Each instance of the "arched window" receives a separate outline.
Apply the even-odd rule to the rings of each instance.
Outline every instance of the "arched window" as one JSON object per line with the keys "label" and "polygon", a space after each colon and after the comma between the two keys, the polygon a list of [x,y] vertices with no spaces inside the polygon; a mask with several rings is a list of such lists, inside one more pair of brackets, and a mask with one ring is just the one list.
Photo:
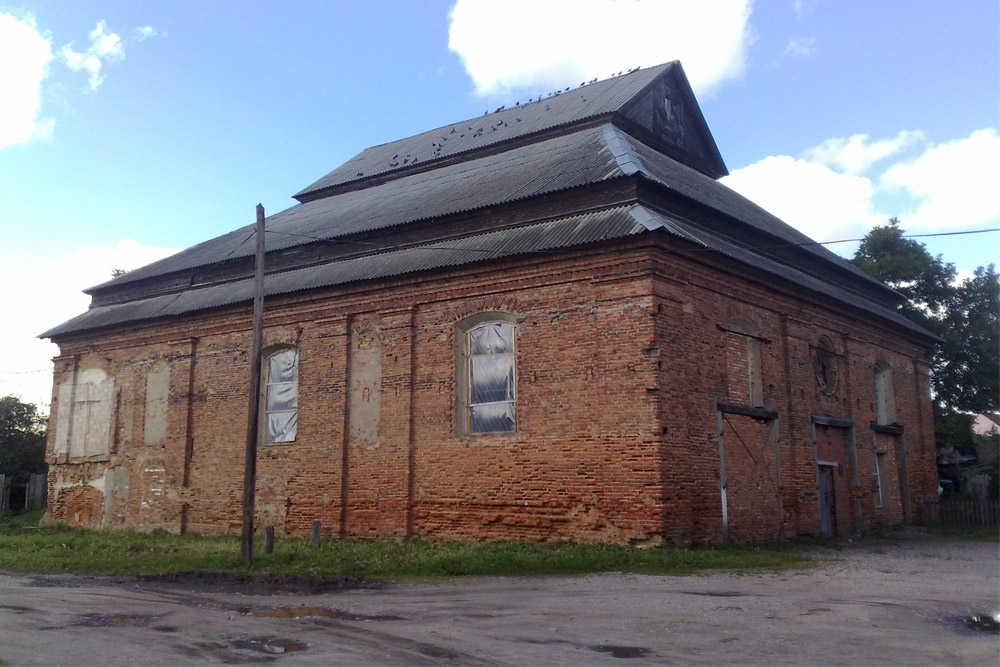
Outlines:
{"label": "arched window", "polygon": [[281,348],[268,355],[265,360],[264,413],[264,443],[281,443],[294,441],[297,433],[298,385],[298,351],[293,348]]}
{"label": "arched window", "polygon": [[514,432],[516,428],[516,328],[512,317],[504,313],[484,313],[466,319],[459,323],[456,332],[456,430],[459,435]]}
{"label": "arched window", "polygon": [[839,383],[839,360],[834,345],[830,339],[825,336],[821,336],[812,350],[813,362],[817,384],[822,393],[831,396],[835,394]]}
{"label": "arched window", "polygon": [[896,422],[892,368],[891,364],[881,359],[875,366],[875,390],[877,410],[876,423],[885,425]]}

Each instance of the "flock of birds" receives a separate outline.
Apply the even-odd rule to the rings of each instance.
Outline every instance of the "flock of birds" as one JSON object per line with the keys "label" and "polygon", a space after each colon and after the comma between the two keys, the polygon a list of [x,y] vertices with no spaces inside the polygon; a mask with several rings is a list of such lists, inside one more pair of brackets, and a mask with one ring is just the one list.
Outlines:
{"label": "flock of birds", "polygon": [[[548,98],[562,94],[571,91],[571,86],[564,89],[547,93],[544,97],[540,94],[535,98],[529,98],[526,104],[536,103]],[[608,78],[614,78],[626,74],[630,74],[642,68],[638,66],[627,70],[623,70],[616,73],[612,73]],[[581,82],[578,87],[583,87],[597,82],[598,78],[596,77],[589,81]],[[493,113],[497,113],[506,109],[505,104],[495,109]],[[515,107],[521,106],[520,102],[516,101]],[[490,111],[486,110],[483,115],[489,115]]]}
{"label": "flock of birds", "polygon": [[[495,132],[502,127],[510,127],[505,120],[501,119],[497,123],[481,127],[473,131],[473,126],[469,125],[466,130],[474,137],[481,137],[485,132],[485,128],[489,127],[489,132]],[[417,163],[418,159],[407,152],[400,161],[400,156],[397,152],[389,161],[388,168],[395,168],[401,165],[411,165]],[[529,98],[525,105],[521,105],[520,101],[515,102],[515,109],[529,104],[538,103],[545,99],[560,95],[570,91],[571,87],[550,92],[545,95],[539,94],[537,98]],[[449,136],[441,136],[441,142],[431,142],[434,158],[439,157],[444,147],[444,142],[448,141]],[[640,66],[610,74],[609,79],[637,71],[642,68]],[[579,83],[579,88],[598,82],[598,77],[593,79]],[[453,126],[449,135],[459,134],[459,138],[466,137],[466,132],[460,132]],[[496,109],[493,113],[498,113],[508,108],[504,104]],[[356,175],[359,179],[365,174],[359,170]],[[515,117],[514,122],[518,123],[523,122],[521,118]],[[491,114],[487,109],[483,116]],[[546,112],[550,107],[546,104]]]}

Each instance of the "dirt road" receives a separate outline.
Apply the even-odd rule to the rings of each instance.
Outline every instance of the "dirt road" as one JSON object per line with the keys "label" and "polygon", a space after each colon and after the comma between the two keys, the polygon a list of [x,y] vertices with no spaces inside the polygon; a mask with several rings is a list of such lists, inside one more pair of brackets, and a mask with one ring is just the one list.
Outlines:
{"label": "dirt road", "polygon": [[809,571],[759,575],[649,576],[612,574],[565,578],[480,578],[440,584],[395,584],[314,594],[268,594],[230,585],[156,583],[73,576],[0,574],[0,660],[13,664],[187,664],[272,662],[292,664],[764,664],[902,664],[995,665],[1000,663],[1000,636],[966,628],[961,618],[1000,610],[1000,552],[995,542],[961,542],[912,532],[899,539],[867,539],[813,552],[820,565]]}

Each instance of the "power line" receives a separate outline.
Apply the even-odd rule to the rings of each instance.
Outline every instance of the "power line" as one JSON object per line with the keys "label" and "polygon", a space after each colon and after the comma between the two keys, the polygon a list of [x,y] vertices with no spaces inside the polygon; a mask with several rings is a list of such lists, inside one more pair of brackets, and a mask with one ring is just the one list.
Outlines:
{"label": "power line", "polygon": [[[457,248],[437,245],[433,248],[427,248],[435,242],[427,242],[422,245],[417,244],[407,245],[383,245],[376,242],[323,237],[275,230],[265,230],[265,234],[274,234],[314,240],[337,245],[367,245],[387,251],[418,247],[437,250],[451,250],[459,252],[479,252],[493,254],[502,254],[508,251],[473,248]],[[777,248],[794,247],[821,246],[843,243],[863,241],[865,237],[860,237],[825,241],[794,242],[759,246],[742,246],[752,250],[765,250]],[[976,234],[998,232],[1000,228],[988,228],[986,229],[918,234],[904,234],[901,238],[921,238]],[[517,254],[540,253],[561,253],[578,251],[587,252],[586,250],[566,248],[558,249],[537,249]],[[698,248],[704,250],[715,250],[711,247]],[[598,252],[593,254],[614,254]]]}

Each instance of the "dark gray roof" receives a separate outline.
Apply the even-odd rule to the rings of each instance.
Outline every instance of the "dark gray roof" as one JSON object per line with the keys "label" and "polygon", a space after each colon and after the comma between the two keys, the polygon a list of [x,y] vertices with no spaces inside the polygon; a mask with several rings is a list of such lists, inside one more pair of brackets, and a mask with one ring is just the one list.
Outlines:
{"label": "dark gray roof", "polygon": [[[383,251],[349,259],[267,275],[265,281],[266,295],[275,296],[298,291],[405,274],[423,270],[447,267],[527,253],[562,249],[629,236],[647,231],[651,214],[635,206],[620,207],[523,226],[394,250]],[[253,300],[253,279],[244,280],[189,289],[130,302],[94,307],[82,314],[43,333],[40,337],[49,337],[130,322],[179,315]]]}
{"label": "dark gray roof", "polygon": [[400,140],[368,148],[336,169],[297,193],[296,199],[330,187],[406,168],[415,162],[419,164],[458,155],[553,128],[568,125],[617,111],[669,68],[679,67],[678,63],[668,63],[569,90],[558,95],[507,109],[472,119],[451,124]]}
{"label": "dark gray roof", "polygon": [[[397,249],[391,249],[362,256],[268,275],[265,280],[266,295],[272,297],[307,290],[455,266],[532,253],[560,252],[587,245],[651,232],[668,234],[693,244],[688,254],[696,257],[699,252],[717,253],[788,281],[801,288],[854,307],[925,337],[931,337],[927,332],[892,309],[831,283],[732,243],[691,223],[639,205],[632,205],[452,239]],[[245,279],[122,303],[96,307],[40,335],[49,337],[157,318],[176,316],[251,301],[253,297],[253,279]]]}
{"label": "dark gray roof", "polygon": [[[805,251],[826,263],[834,265],[868,283],[874,288],[888,294],[895,294],[892,290],[870,276],[855,265],[826,248],[743,196],[724,185],[685,165],[662,154],[616,128],[612,130],[625,146],[618,149],[620,163],[628,162],[634,165],[634,169],[671,190],[712,209],[767,233],[791,245],[798,245]],[[617,145],[611,140],[611,146]]]}
{"label": "dark gray roof", "polygon": [[[325,239],[339,238],[505,203],[638,173],[696,202],[764,231],[790,244],[802,244],[812,254],[886,290],[854,266],[717,181],[662,154],[609,124],[582,130],[516,148],[414,174],[362,189],[354,190],[297,205],[267,218],[267,249],[272,252]],[[93,289],[101,289],[254,254],[253,226],[247,226],[130,272]]]}
{"label": "dark gray roof", "polygon": [[[399,275],[521,253],[555,251],[654,230],[684,238],[701,251],[718,253],[913,330],[922,331],[893,312],[893,292],[847,262],[707,175],[717,151],[679,65],[671,63],[584,87],[539,102],[489,115],[498,137],[469,136],[433,150],[441,155],[417,158],[439,161],[427,170],[388,165],[393,175],[327,191],[266,219],[268,254],[323,241],[348,242],[340,258],[304,260],[305,254],[288,254],[295,261],[326,261],[322,264],[277,271],[267,276],[267,292],[272,295]],[[89,311],[43,334],[53,336],[145,319],[177,315],[251,300],[251,280],[241,272],[254,252],[252,224],[87,290],[100,297]],[[484,232],[422,224],[436,219],[623,178],[639,179],[640,192],[653,191],[648,207],[616,208],[582,215],[567,211],[558,219]],[[427,144],[434,131],[387,145],[391,151]],[[352,168],[344,166],[319,181],[320,189],[343,183]],[[376,165],[386,157],[385,146],[365,151],[358,158]],[[207,269],[237,258],[245,261],[214,269]],[[398,232],[406,231],[407,247],[401,247]],[[523,115],[524,128],[510,127]],[[768,249],[793,246],[791,253]]]}
{"label": "dark gray roof", "polygon": [[783,279],[800,288],[835,300],[874,315],[922,336],[936,338],[921,327],[901,315],[895,310],[828,281],[819,279],[803,271],[764,256],[759,253],[726,240],[688,223],[654,212],[653,215],[669,230],[679,236],[684,235],[704,249],[716,252],[732,259]]}
{"label": "dark gray roof", "polygon": [[[267,218],[267,252],[315,242],[316,238],[332,239],[509,202],[624,175],[605,141],[600,128],[590,128],[507,151],[418,173],[360,190],[355,190],[297,205]],[[211,264],[231,258],[253,256],[255,247],[250,225],[130,272],[98,287],[121,285],[151,277]]]}

